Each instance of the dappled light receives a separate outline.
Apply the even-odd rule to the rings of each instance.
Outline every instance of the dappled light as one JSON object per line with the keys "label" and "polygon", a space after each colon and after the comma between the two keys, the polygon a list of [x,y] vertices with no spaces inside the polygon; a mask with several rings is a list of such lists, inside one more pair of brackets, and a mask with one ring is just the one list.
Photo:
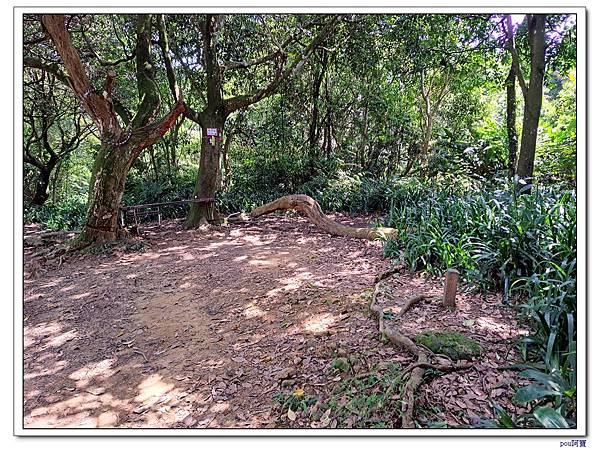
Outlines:
{"label": "dappled light", "polygon": [[303,322],[303,329],[311,333],[322,333],[328,330],[331,325],[336,322],[335,318],[329,313],[325,313],[313,317]]}
{"label": "dappled light", "polygon": [[106,359],[99,362],[90,363],[73,372],[69,376],[70,379],[76,381],[76,386],[80,388],[88,386],[92,381],[99,380],[103,380],[115,374],[116,370],[114,366],[116,359]]}
{"label": "dappled light", "polygon": [[37,428],[202,429],[321,429],[569,428],[579,433],[577,412],[586,410],[576,378],[586,367],[577,367],[577,308],[585,316],[585,283],[577,283],[577,216],[578,149],[586,123],[576,116],[587,86],[577,81],[578,42],[585,33],[584,8],[466,12],[462,10],[301,13],[198,14],[176,9],[170,13],[15,12],[22,41],[17,112],[22,156],[23,255],[22,306],[23,424],[33,434]]}

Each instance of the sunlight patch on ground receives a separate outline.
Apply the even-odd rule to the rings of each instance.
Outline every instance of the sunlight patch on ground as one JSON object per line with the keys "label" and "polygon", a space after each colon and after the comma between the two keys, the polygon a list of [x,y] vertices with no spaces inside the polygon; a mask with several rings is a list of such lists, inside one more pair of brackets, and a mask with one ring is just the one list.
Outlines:
{"label": "sunlight patch on ground", "polygon": [[246,306],[243,312],[244,315],[248,318],[260,317],[264,315],[265,311],[258,306],[256,304],[256,300],[255,300],[246,305]]}
{"label": "sunlight patch on ground", "polygon": [[69,375],[69,378],[75,381],[78,388],[82,388],[86,386],[94,379],[105,379],[115,374],[116,370],[112,367],[117,360],[116,358],[111,358],[109,359],[105,359],[101,361],[87,364]]}
{"label": "sunlight patch on ground", "polygon": [[190,253],[186,252],[182,254],[182,260],[185,261],[191,261],[195,259],[196,259],[195,256]]}
{"label": "sunlight patch on ground", "polygon": [[62,330],[62,326],[56,323],[49,323],[44,322],[32,327],[28,326],[24,327],[23,331],[24,337],[24,347],[26,348],[35,343],[37,338],[46,338],[50,335],[54,335],[60,333]]}
{"label": "sunlight patch on ground", "polygon": [[527,330],[523,329],[517,329],[513,328],[506,324],[500,323],[495,319],[491,317],[479,317],[476,322],[478,326],[499,336],[506,339],[519,335],[528,334]]}
{"label": "sunlight patch on ground", "polygon": [[189,248],[189,246],[185,245],[187,246],[179,246],[169,247],[162,250],[166,251],[173,251],[184,250]]}
{"label": "sunlight patch on ground", "polygon": [[[115,398],[110,394],[105,394],[98,396],[85,392],[81,393],[77,393],[71,398],[45,406],[35,408],[29,415],[24,418],[24,426],[28,428],[67,427],[84,427],[89,428],[115,426],[119,418],[118,414],[109,408],[125,409],[129,406],[129,402]],[[92,417],[92,410],[97,410],[101,409],[105,410],[96,417]]]}
{"label": "sunlight patch on ground", "polygon": [[47,341],[46,345],[52,347],[60,347],[65,343],[77,337],[78,335],[78,331],[74,329],[58,335],[52,338]]}
{"label": "sunlight patch on ground", "polygon": [[139,394],[133,399],[138,402],[145,402],[150,399],[154,400],[154,404],[160,397],[173,390],[174,386],[175,385],[166,383],[162,379],[162,375],[154,374],[144,379],[138,386]]}
{"label": "sunlight patch on ground", "polygon": [[270,267],[274,266],[278,264],[278,262],[270,259],[253,259],[247,263],[253,266],[266,267]]}
{"label": "sunlight patch on ground", "polygon": [[258,236],[246,235],[241,239],[244,243],[248,243],[254,246],[263,246],[271,244],[276,240],[275,236],[264,235]]}
{"label": "sunlight patch on ground", "polygon": [[302,286],[304,282],[313,278],[313,273],[306,271],[291,277],[280,279],[280,283],[284,286],[271,289],[268,293],[267,291],[266,297],[271,297],[278,294],[278,293],[293,290],[297,290]]}
{"label": "sunlight patch on ground", "polygon": [[304,321],[303,324],[304,330],[313,333],[321,333],[327,331],[336,321],[335,317],[330,313],[322,313],[312,317]]}
{"label": "sunlight patch on ground", "polygon": [[226,412],[232,408],[228,402],[223,402],[225,403],[219,403],[215,404],[209,408],[209,411],[220,414],[226,413]]}
{"label": "sunlight patch on ground", "polygon": [[40,286],[43,288],[48,288],[56,286],[61,283],[65,281],[65,279],[64,277],[60,277],[54,279],[50,282]]}
{"label": "sunlight patch on ground", "polygon": [[212,251],[221,249],[223,247],[233,246],[237,246],[241,245],[241,243],[237,241],[224,241],[222,242],[214,242],[207,245],[202,249],[205,251]]}
{"label": "sunlight patch on ground", "polygon": [[47,367],[40,371],[36,372],[29,372],[24,375],[23,380],[30,380],[39,377],[52,375],[60,372],[67,366],[67,362],[63,360],[53,363],[52,368]]}

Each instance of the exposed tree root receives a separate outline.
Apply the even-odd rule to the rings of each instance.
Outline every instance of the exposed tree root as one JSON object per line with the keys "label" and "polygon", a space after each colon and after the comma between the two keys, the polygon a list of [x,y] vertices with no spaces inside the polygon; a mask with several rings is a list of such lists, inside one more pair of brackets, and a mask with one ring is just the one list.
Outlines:
{"label": "exposed tree root", "polygon": [[279,210],[293,209],[306,215],[309,221],[325,232],[337,236],[346,236],[373,240],[382,238],[393,239],[397,239],[397,230],[393,228],[382,227],[366,228],[355,228],[338,223],[326,216],[323,212],[318,202],[309,196],[300,194],[281,197],[274,201],[256,208],[250,212],[251,219]]}
{"label": "exposed tree root", "polygon": [[[425,369],[433,369],[444,372],[448,371],[469,369],[472,365],[464,364],[456,364],[440,365],[431,363],[428,356],[429,351],[419,346],[411,339],[397,330],[393,330],[385,326],[384,313],[383,308],[377,305],[378,298],[382,291],[382,283],[399,270],[392,269],[377,277],[377,279],[369,308],[372,313],[377,317],[380,334],[385,337],[395,345],[408,351],[417,358],[416,362],[410,365],[400,374],[399,379],[410,373],[410,377],[404,385],[402,397],[402,428],[415,428],[414,417],[414,410],[415,394],[423,380]],[[409,299],[398,314],[400,318],[412,307],[422,301],[433,297],[429,295],[419,294]],[[395,387],[396,383],[393,383],[391,387]]]}
{"label": "exposed tree root", "polygon": [[404,271],[406,267],[403,265],[398,265],[380,274],[376,277],[375,282],[378,283],[378,282],[386,279],[397,273]]}

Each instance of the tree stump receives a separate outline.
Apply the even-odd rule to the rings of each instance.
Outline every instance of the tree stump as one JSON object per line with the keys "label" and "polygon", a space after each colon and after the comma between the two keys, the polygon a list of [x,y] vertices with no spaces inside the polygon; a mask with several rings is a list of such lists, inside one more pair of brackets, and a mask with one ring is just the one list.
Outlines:
{"label": "tree stump", "polygon": [[459,274],[458,270],[452,268],[447,270],[446,274],[444,295],[443,304],[445,306],[455,307],[455,301]]}

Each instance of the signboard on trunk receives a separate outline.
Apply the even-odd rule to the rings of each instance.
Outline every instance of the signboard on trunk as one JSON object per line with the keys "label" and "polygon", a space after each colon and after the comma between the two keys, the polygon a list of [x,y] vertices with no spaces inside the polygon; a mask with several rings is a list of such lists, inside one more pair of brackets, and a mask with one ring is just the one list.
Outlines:
{"label": "signboard on trunk", "polygon": [[218,136],[218,129],[216,128],[207,128],[206,132],[207,134],[207,136]]}

